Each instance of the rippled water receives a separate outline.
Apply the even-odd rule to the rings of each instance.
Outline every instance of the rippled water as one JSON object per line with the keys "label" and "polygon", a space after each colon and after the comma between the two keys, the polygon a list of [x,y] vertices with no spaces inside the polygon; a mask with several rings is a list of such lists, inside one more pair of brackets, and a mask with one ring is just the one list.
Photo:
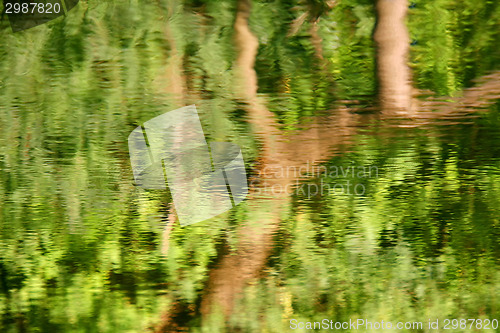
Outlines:
{"label": "rippled water", "polygon": [[[377,85],[368,61],[358,70],[334,57],[327,66],[316,58],[307,33],[266,44],[266,38],[285,38],[287,32],[272,35],[251,22],[259,39],[255,83],[249,73],[241,83],[234,78],[248,70],[243,47],[239,54],[229,30],[233,25],[231,10],[221,5],[217,23],[193,14],[163,22],[160,7],[93,6],[81,4],[65,19],[16,35],[5,29],[6,41],[0,44],[0,325],[2,332],[140,332],[144,331],[247,332],[286,332],[292,319],[307,321],[363,319],[398,322],[469,318],[498,319],[500,208],[500,72],[486,71],[450,97],[428,92],[425,85],[415,94],[412,109],[403,113],[381,107],[373,89]],[[207,141],[237,143],[242,149],[250,186],[249,196],[240,205],[217,217],[188,226],[179,226],[169,190],[146,190],[135,185],[129,158],[127,137],[135,127],[154,117],[188,104],[196,104]],[[362,38],[347,59],[360,59],[374,52],[362,25],[356,28]],[[254,4],[257,19],[264,17],[263,4]],[[416,68],[417,78],[423,80],[426,71]],[[341,16],[347,32],[351,18]],[[362,5],[356,15],[370,11]],[[351,90],[365,82],[356,93]],[[184,25],[194,24],[193,32]]]}

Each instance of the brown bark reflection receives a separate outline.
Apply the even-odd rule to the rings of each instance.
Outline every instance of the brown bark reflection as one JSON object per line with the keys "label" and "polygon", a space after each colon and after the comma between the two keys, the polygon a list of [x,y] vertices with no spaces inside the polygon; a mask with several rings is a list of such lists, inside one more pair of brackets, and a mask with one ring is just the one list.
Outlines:
{"label": "brown bark reflection", "polygon": [[408,62],[410,42],[408,30],[406,26],[405,21],[408,9],[408,0],[378,0],[376,5],[377,15],[377,23],[374,35],[374,38],[377,45],[377,72],[379,83],[379,96],[381,104],[383,110],[390,113],[410,114],[414,110],[412,96],[411,73]]}
{"label": "brown bark reflection", "polygon": [[166,94],[170,101],[174,105],[179,107],[183,105],[186,98],[186,79],[183,68],[183,53],[179,50],[178,43],[172,29],[170,21],[167,21],[164,33],[164,37],[170,49],[163,71],[155,80],[155,84],[160,87],[159,90]]}
{"label": "brown bark reflection", "polygon": [[[379,0],[377,7],[379,19],[375,36],[378,46],[379,77],[381,98],[386,112],[372,116],[362,116],[345,107],[339,107],[327,117],[315,118],[305,129],[286,134],[280,130],[273,114],[267,108],[263,97],[257,96],[258,80],[254,68],[259,42],[248,26],[251,5],[250,0],[239,0],[234,28],[235,34],[234,40],[238,55],[233,69],[238,97],[245,105],[248,117],[261,144],[259,173],[264,184],[252,189],[247,199],[252,215],[245,221],[241,221],[238,246],[236,250],[225,249],[221,255],[216,266],[210,272],[199,308],[204,320],[209,320],[211,314],[219,312],[228,318],[246,285],[260,276],[273,245],[273,236],[279,225],[282,216],[287,213],[290,202],[289,192],[271,193],[265,191],[276,186],[289,189],[300,178],[294,174],[278,177],[274,176],[273,170],[296,168],[327,160],[343,146],[351,144],[356,133],[371,117],[392,118],[397,114],[407,117],[412,110],[411,120],[400,120],[395,126],[416,126],[428,123],[433,120],[460,116],[474,108],[485,107],[500,96],[500,72],[490,74],[476,87],[464,91],[464,95],[453,102],[444,102],[431,98],[420,104],[418,109],[412,101],[411,73],[407,63],[409,40],[404,20],[407,6],[406,0]],[[197,312],[193,306],[189,307],[176,302],[165,313],[155,331],[162,332],[182,331],[181,314],[187,312],[193,314]],[[164,236],[164,251],[168,251],[169,223]],[[393,126],[388,121],[379,126]],[[174,221],[171,213],[169,221]]]}
{"label": "brown bark reflection", "polygon": [[[350,144],[360,125],[365,124],[370,116],[359,115],[344,107],[340,107],[327,118],[319,118],[306,129],[287,134],[280,131],[273,115],[267,108],[262,98],[257,96],[257,77],[254,66],[258,45],[258,41],[249,28],[248,19],[250,12],[250,0],[240,0],[235,25],[235,41],[238,52],[238,58],[234,69],[241,99],[245,102],[249,119],[261,143],[260,166],[260,173],[265,183],[264,191],[277,185],[281,188],[290,188],[298,179],[294,174],[277,178],[272,176],[274,169],[300,168],[311,162],[320,162],[330,158],[339,147]],[[277,228],[283,215],[289,207],[289,193],[272,193],[268,196],[262,196],[254,192],[247,199],[254,215],[267,207],[275,207],[257,222],[243,221],[239,233],[240,244],[238,250],[224,254],[215,268],[211,271],[201,306],[201,312],[206,320],[210,313],[220,310],[227,318],[231,313],[238,296],[249,282],[258,277],[264,267],[273,243],[273,233]],[[388,10],[383,15],[393,16],[383,18],[379,34],[390,29],[400,29],[397,33],[386,41],[383,36],[378,36],[382,48],[381,55],[383,59],[382,72],[386,75],[384,91],[388,108],[403,110],[406,116],[412,106],[411,97],[410,73],[406,61],[409,44],[404,19],[406,11],[406,2],[397,0],[396,8],[385,8],[386,4],[382,4],[381,11]],[[432,112],[434,120],[444,113],[453,112],[453,104],[449,103],[441,112]],[[400,60],[393,69],[389,65],[396,57]],[[392,117],[392,113],[382,113],[381,118]],[[468,100],[471,94],[466,92],[463,100]],[[490,83],[486,89],[491,89],[494,84]],[[399,69],[404,73],[394,73]]]}
{"label": "brown bark reflection", "polygon": [[[311,162],[324,160],[331,155],[332,148],[348,142],[350,137],[355,133],[355,124],[360,116],[352,114],[346,109],[329,118],[309,125],[308,129],[289,134],[283,134],[279,129],[273,114],[269,111],[262,100],[257,97],[257,77],[254,66],[258,45],[258,40],[249,29],[248,22],[250,11],[250,0],[240,0],[235,23],[235,41],[238,52],[238,56],[234,70],[241,100],[245,103],[249,120],[253,124],[254,130],[261,142],[260,167],[259,173],[264,183],[258,190],[253,189],[247,201],[255,215],[267,207],[272,207],[271,211],[265,213],[256,221],[251,219],[243,221],[239,233],[240,242],[238,250],[224,254],[216,267],[210,273],[205,294],[201,304],[201,312],[206,320],[209,314],[219,310],[227,317],[233,308],[237,297],[251,280],[258,277],[271,251],[273,232],[278,228],[281,216],[287,211],[290,191],[275,192],[270,189],[291,189],[293,184],[299,177],[295,174],[288,174],[284,176],[276,177],[280,169],[300,168]],[[338,124],[337,130],[333,131],[327,126],[322,125],[323,121]]]}

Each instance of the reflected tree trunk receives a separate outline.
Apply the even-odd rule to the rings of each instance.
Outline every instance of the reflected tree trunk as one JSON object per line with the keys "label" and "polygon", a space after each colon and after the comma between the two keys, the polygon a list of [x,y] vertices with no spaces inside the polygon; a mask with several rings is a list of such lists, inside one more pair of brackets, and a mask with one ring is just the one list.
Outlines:
{"label": "reflected tree trunk", "polygon": [[170,52],[166,61],[163,72],[155,79],[155,83],[159,88],[168,98],[173,105],[179,107],[183,106],[186,99],[187,92],[186,89],[186,78],[183,69],[183,59],[184,55],[182,50],[179,49],[178,43],[174,34],[171,22],[167,22],[164,32],[164,37],[170,48]]}
{"label": "reflected tree trunk", "polygon": [[346,110],[326,121],[344,126],[344,130],[333,130],[321,124],[310,124],[307,130],[286,135],[280,131],[275,117],[267,108],[262,99],[257,97],[257,77],[254,67],[259,42],[249,28],[250,0],[239,0],[235,24],[235,42],[238,53],[234,71],[240,98],[246,105],[248,117],[261,144],[259,173],[262,184],[252,188],[247,201],[252,213],[241,225],[239,231],[239,243],[237,251],[226,249],[226,253],[222,255],[217,265],[210,273],[206,289],[201,302],[201,313],[206,321],[211,314],[219,312],[228,319],[237,299],[249,282],[258,277],[266,262],[272,248],[274,233],[277,229],[283,215],[287,214],[290,201],[290,193],[299,176],[295,174],[279,175],[280,171],[299,168],[324,160],[331,155],[332,146],[344,144],[355,131],[354,126],[349,126],[357,121],[359,116],[352,114]]}
{"label": "reflected tree trunk", "polygon": [[323,41],[319,33],[319,28],[318,23],[319,22],[315,21],[311,23],[311,28],[310,26],[309,32],[311,36],[311,41],[314,48],[316,57],[324,64],[326,64],[323,54],[324,53],[323,48],[323,44],[322,46]]}
{"label": "reflected tree trunk", "polygon": [[[277,171],[289,168],[298,168],[320,163],[331,158],[339,147],[353,143],[353,136],[367,123],[366,118],[372,116],[353,113],[351,108],[341,107],[324,119],[318,118],[305,129],[286,134],[280,130],[273,113],[267,108],[263,98],[257,96],[258,80],[254,68],[259,42],[250,29],[248,23],[251,7],[250,0],[239,0],[234,27],[235,34],[234,39],[237,56],[233,70],[237,97],[244,103],[248,117],[261,146],[259,159],[260,165],[258,172],[262,184],[252,187],[246,201],[251,214],[239,225],[237,249],[232,250],[227,247],[221,253],[215,267],[210,271],[206,285],[200,301],[198,311],[175,302],[165,313],[156,329],[159,332],[173,331],[179,328],[180,314],[187,311],[191,313],[201,312],[204,321],[211,318],[213,314],[219,313],[227,319],[231,315],[239,297],[249,283],[259,277],[273,247],[273,238],[282,218],[289,212],[290,192],[301,177],[296,175],[275,176]],[[409,47],[409,37],[404,21],[407,9],[406,0],[379,0],[377,7],[379,18],[375,36],[378,46],[379,77],[381,88],[381,98],[387,110],[396,110],[408,114],[412,109],[412,88],[410,83],[411,75],[407,62]],[[463,97],[469,103],[479,98],[477,92],[472,91]],[[169,227],[165,229],[164,252],[168,250]],[[495,87],[500,92],[497,75],[497,82],[487,85],[488,89]],[[441,108],[448,116],[449,104]],[[288,189],[276,193],[272,188]],[[437,113],[432,113],[433,120]],[[169,220],[175,218],[169,215]]]}
{"label": "reflected tree trunk", "polygon": [[404,114],[411,114],[414,108],[412,98],[411,72],[408,65],[410,41],[407,27],[405,21],[408,9],[408,0],[378,0],[376,5],[377,15],[377,23],[374,35],[374,38],[377,45],[377,73],[379,84],[379,96],[382,108],[386,111]]}
{"label": "reflected tree trunk", "polygon": [[[255,277],[261,269],[269,253],[272,234],[279,221],[280,211],[276,210],[269,215],[256,219],[250,219],[244,222],[238,233],[240,240],[237,251],[231,252],[226,248],[215,268],[211,270],[202,300],[200,309],[205,321],[209,319],[209,315],[220,312],[227,318],[230,314],[235,302],[235,298],[241,293],[246,282]],[[257,94],[257,77],[254,67],[258,46],[258,40],[249,28],[248,21],[250,14],[251,2],[247,0],[239,0],[237,7],[236,19],[234,24],[235,38],[235,43],[238,54],[234,69],[237,91],[241,99],[246,102],[253,111],[250,115],[250,121],[258,126],[259,133],[264,134],[268,138],[277,134],[277,130],[273,126],[273,116],[256,98]],[[257,212],[261,209],[259,200],[255,200],[254,194],[250,193],[247,200]],[[263,150],[267,152],[269,143],[265,141]],[[265,153],[263,159],[267,160],[269,156]]]}
{"label": "reflected tree trunk", "polygon": [[[205,321],[214,313],[220,313],[227,319],[231,314],[238,298],[249,283],[258,278],[272,249],[274,232],[278,229],[282,217],[287,215],[290,202],[290,193],[301,178],[296,175],[274,176],[281,170],[313,166],[332,157],[339,147],[353,143],[352,138],[371,116],[355,114],[349,109],[340,107],[326,119],[316,118],[316,122],[309,124],[307,129],[285,134],[280,129],[274,116],[267,108],[262,97],[257,96],[258,82],[254,66],[259,42],[249,28],[250,0],[240,0],[235,23],[235,43],[238,53],[234,71],[240,99],[245,103],[248,117],[261,144],[258,173],[261,177],[262,185],[253,187],[247,201],[252,213],[240,226],[238,250],[232,251],[227,248],[221,256],[215,268],[211,270],[201,303],[201,312]],[[385,57],[381,71],[388,76],[385,87],[387,96],[396,98],[387,98],[387,107],[409,113],[412,106],[412,88],[410,82],[410,70],[407,63],[409,44],[408,35],[404,21],[406,13],[406,2],[397,0],[399,7],[395,9],[390,8],[383,14],[393,17],[385,17],[381,24],[389,26],[378,28],[380,33],[399,29],[394,40],[384,40],[384,36],[380,37],[382,50],[379,56]],[[389,76],[394,75],[395,68],[403,72],[395,78]],[[396,58],[399,62],[393,69],[389,66]],[[290,189],[277,193],[272,188]]]}

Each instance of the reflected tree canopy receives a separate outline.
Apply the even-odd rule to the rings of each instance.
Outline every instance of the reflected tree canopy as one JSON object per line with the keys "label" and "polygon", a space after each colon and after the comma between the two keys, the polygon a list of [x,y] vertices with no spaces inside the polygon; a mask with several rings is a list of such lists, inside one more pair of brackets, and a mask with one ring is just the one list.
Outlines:
{"label": "reflected tree canopy", "polygon": [[[65,16],[24,32],[13,33],[4,18],[1,22],[0,63],[0,328],[1,332],[178,332],[284,332],[290,328],[289,320],[315,321],[363,318],[397,322],[452,318],[498,318],[500,235],[500,71],[500,3],[488,0],[380,0],[220,1],[176,0],[147,2],[119,1],[81,1]],[[135,127],[165,112],[191,103],[197,106],[207,141],[236,142],[242,149],[251,186],[249,198],[235,208],[211,220],[183,227],[178,224],[169,190],[143,190],[134,185],[126,138]],[[277,172],[302,167],[310,176]],[[373,173],[348,172],[372,167]],[[314,173],[314,165],[329,172]]]}

